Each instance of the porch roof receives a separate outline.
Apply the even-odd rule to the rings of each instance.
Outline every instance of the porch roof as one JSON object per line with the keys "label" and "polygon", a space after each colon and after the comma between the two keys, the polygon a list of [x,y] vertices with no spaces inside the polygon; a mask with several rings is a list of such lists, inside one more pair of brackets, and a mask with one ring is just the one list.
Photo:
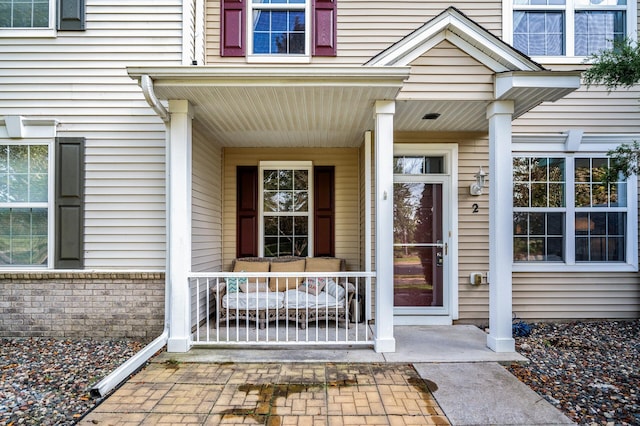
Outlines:
{"label": "porch roof", "polygon": [[[374,127],[373,112],[374,102],[378,100],[396,100],[411,71],[411,66],[350,66],[336,67],[309,65],[303,66],[263,66],[239,67],[219,66],[128,67],[129,76],[138,80],[150,104],[155,105],[159,115],[168,119],[167,112],[158,100],[188,100],[194,106],[194,122],[207,136],[224,146],[247,147],[358,147],[362,142],[363,133]],[[408,99],[404,96],[398,101],[395,117],[395,130],[404,132],[441,131],[488,131],[486,108],[492,100],[462,99],[453,100],[429,99],[429,93],[422,99]],[[542,69],[497,72],[494,76],[493,100],[514,100],[514,119],[543,102],[560,99],[580,86],[580,71],[559,72]],[[442,114],[438,120],[422,120],[423,114],[435,110]]]}
{"label": "porch roof", "polygon": [[[161,100],[181,99],[190,101],[194,107],[196,123],[221,145],[241,147],[272,146],[277,147],[296,146],[309,147],[358,146],[362,143],[363,131],[373,128],[373,107],[376,100],[394,100],[410,72],[410,67],[377,67],[263,66],[241,67],[219,66],[181,66],[169,67],[128,68],[129,75],[143,86],[151,84],[146,90]],[[157,110],[162,117],[163,106],[159,105]]]}

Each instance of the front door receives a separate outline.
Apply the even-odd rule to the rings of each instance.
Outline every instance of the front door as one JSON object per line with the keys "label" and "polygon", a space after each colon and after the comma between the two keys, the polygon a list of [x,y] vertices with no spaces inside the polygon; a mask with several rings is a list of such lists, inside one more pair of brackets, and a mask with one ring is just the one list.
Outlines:
{"label": "front door", "polygon": [[449,177],[445,173],[445,156],[395,156],[394,192],[394,312],[397,323],[406,324],[432,323],[427,319],[434,316],[447,317],[450,312],[448,260],[449,241],[448,222]]}

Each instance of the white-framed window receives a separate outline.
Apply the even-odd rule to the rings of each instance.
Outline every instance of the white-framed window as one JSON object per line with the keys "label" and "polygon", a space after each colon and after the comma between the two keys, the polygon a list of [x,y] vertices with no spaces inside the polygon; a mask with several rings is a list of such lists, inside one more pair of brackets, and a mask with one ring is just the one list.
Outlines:
{"label": "white-framed window", "polygon": [[303,59],[310,57],[310,16],[311,4],[310,0],[251,0],[248,4],[248,11],[247,15],[248,23],[248,32],[247,36],[249,57],[265,59],[271,57],[286,57]]}
{"label": "white-framed window", "polygon": [[583,269],[608,271],[637,269],[637,228],[635,207],[637,203],[635,177],[606,185],[601,182],[610,160],[604,153],[578,153],[513,154],[513,230],[514,270],[527,270],[527,265],[534,266],[536,270],[555,269]]}
{"label": "white-framed window", "polygon": [[49,244],[51,228],[50,224],[51,218],[49,202],[50,198],[50,168],[51,154],[50,145],[45,143],[12,143],[0,142],[0,266],[48,266],[50,254]]}
{"label": "white-framed window", "polygon": [[260,162],[259,175],[259,251],[261,256],[269,257],[290,256],[313,256],[313,181],[313,167],[311,162],[265,162]]}
{"label": "white-framed window", "polygon": [[636,38],[637,6],[635,1],[629,0],[503,0],[504,21],[503,38],[524,54],[534,57],[585,57],[611,47],[613,41],[627,37]]}
{"label": "white-framed window", "polygon": [[0,0],[0,37],[15,38],[56,37],[55,21],[56,17],[56,0]]}

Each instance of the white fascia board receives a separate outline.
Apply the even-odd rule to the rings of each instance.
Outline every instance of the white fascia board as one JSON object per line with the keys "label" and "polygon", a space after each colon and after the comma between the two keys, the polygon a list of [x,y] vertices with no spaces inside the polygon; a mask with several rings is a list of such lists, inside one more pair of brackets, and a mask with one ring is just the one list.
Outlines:
{"label": "white fascia board", "polygon": [[495,78],[494,93],[496,99],[506,99],[508,95],[513,89],[520,88],[562,89],[570,89],[577,90],[580,86],[580,81],[581,71],[560,72],[546,71],[534,71],[532,72],[512,72],[497,74]]}
{"label": "white fascia board", "polygon": [[194,67],[182,66],[180,67],[128,67],[127,71],[130,77],[140,81],[143,75],[149,75],[156,85],[177,86],[193,83],[202,85],[221,86],[310,86],[314,87],[325,86],[361,86],[402,87],[410,72],[410,67],[362,67],[358,66],[334,67],[265,66],[243,67],[211,66],[202,66]]}

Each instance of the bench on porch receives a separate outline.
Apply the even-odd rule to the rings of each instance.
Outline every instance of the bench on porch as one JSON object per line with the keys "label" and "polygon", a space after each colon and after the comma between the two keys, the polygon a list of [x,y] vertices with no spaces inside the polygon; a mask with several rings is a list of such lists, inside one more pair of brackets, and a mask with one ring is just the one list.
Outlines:
{"label": "bench on porch", "polygon": [[[344,259],[324,257],[310,258],[288,256],[290,257],[267,258],[255,257],[234,259],[232,267],[233,276],[225,277],[216,288],[212,288],[218,324],[228,324],[233,320],[243,320],[255,322],[260,329],[265,328],[270,322],[282,320],[294,321],[303,329],[311,322],[323,320],[341,322],[347,328],[349,320],[355,320],[354,313],[361,311],[355,302],[356,287],[345,278],[340,276],[340,272],[346,271],[346,263]],[[249,273],[249,277],[243,277],[241,273]]]}

